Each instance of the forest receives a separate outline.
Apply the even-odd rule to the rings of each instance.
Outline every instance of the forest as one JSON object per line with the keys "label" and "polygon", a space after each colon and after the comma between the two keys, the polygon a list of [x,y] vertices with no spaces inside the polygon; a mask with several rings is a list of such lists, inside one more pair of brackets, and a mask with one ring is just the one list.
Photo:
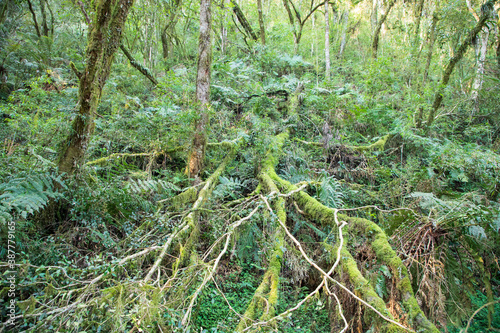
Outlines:
{"label": "forest", "polygon": [[303,332],[361,333],[430,332],[461,333],[500,332],[500,2],[493,0],[106,0],[0,0],[0,332]]}

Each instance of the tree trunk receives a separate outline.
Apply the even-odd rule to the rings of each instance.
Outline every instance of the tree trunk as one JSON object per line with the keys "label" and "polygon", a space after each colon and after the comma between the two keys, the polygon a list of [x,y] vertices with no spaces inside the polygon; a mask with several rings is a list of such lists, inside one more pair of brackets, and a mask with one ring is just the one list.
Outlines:
{"label": "tree trunk", "polygon": [[176,0],[165,9],[169,14],[168,17],[169,21],[165,25],[162,31],[160,36],[162,44],[162,53],[163,59],[167,59],[170,52],[171,47],[172,43],[172,36],[175,32],[175,27],[177,23],[178,19],[178,14],[181,6],[182,0]]}
{"label": "tree trunk", "polygon": [[169,39],[167,33],[167,28],[164,28],[162,31],[161,35],[162,49],[162,53],[163,59],[167,59],[169,54],[169,43],[170,45]]}
{"label": "tree trunk", "polygon": [[385,13],[382,16],[377,24],[374,34],[373,38],[372,47],[372,56],[373,58],[377,58],[378,54],[377,55],[378,49],[380,34],[380,32],[382,28],[382,26],[385,22],[392,8],[396,2],[396,0],[391,0],[391,1],[387,6]]}
{"label": "tree trunk", "polygon": [[228,13],[226,9],[230,3],[230,0],[223,0],[224,9],[223,20],[222,18],[221,29],[221,54],[226,54],[228,46],[228,27],[227,29],[228,23]]}
{"label": "tree trunk", "polygon": [[262,0],[257,0],[258,15],[260,32],[260,38],[262,45],[265,45],[266,44],[265,37],[265,29],[263,17],[262,6]]}
{"label": "tree trunk", "polygon": [[413,44],[414,50],[414,54],[418,54],[416,52],[420,43],[420,37],[419,39],[420,33],[420,29],[422,13],[424,5],[424,0],[419,0],[416,10],[415,32]]}
{"label": "tree trunk", "polygon": [[374,32],[377,26],[378,14],[378,0],[373,0],[372,3],[372,11],[370,19],[371,28],[373,32]]}
{"label": "tree trunk", "polygon": [[40,30],[36,16],[36,14],[32,6],[32,4],[30,0],[27,0],[28,6],[29,9],[32,15],[32,17],[36,33],[38,37],[41,37],[41,33]]}
{"label": "tree trunk", "polygon": [[437,24],[439,20],[439,16],[436,9],[433,15],[433,17],[430,29],[430,35],[428,41],[428,51],[427,56],[422,85],[425,85],[426,81],[427,81],[430,65],[432,58],[434,45],[436,40],[436,30]]}
{"label": "tree trunk", "polygon": [[495,9],[497,13],[497,42],[496,55],[498,67],[498,77],[500,77],[500,4],[496,2]]}
{"label": "tree trunk", "polygon": [[114,53],[119,46],[121,36],[129,10],[134,0],[99,0],[96,5],[95,17],[92,28],[89,34],[89,41],[86,54],[86,65],[85,70],[80,78],[79,95],[79,111],[72,125],[72,130],[65,142],[58,164],[59,171],[71,176],[80,165],[81,165],[94,128],[94,121],[104,85],[109,75]]}
{"label": "tree trunk", "polygon": [[128,59],[131,65],[139,71],[150,80],[153,85],[158,85],[158,82],[148,69],[143,66],[137,62],[123,44],[120,44],[120,48],[124,54]]}
{"label": "tree trunk", "polygon": [[435,118],[435,114],[441,105],[443,98],[444,89],[445,89],[448,83],[452,73],[455,66],[461,59],[470,45],[476,38],[486,23],[490,15],[489,11],[484,11],[476,25],[469,33],[467,37],[462,41],[454,55],[450,60],[445,70],[439,87],[436,93],[433,105],[429,114],[426,126],[426,130],[428,130],[432,124]]}
{"label": "tree trunk", "polygon": [[198,118],[195,123],[195,131],[188,163],[188,176],[194,178],[196,183],[199,179],[199,175],[202,170],[207,140],[206,134],[208,123],[208,111],[210,100],[211,63],[211,0],[201,0],[200,9],[200,25],[199,48],[199,54],[197,71],[196,92],[196,97],[199,104]]}
{"label": "tree trunk", "polygon": [[45,0],[41,0],[39,1],[40,5],[40,10],[42,18],[42,35],[48,37],[49,33],[49,31],[47,23],[47,18],[45,8]]}
{"label": "tree trunk", "polygon": [[488,27],[486,27],[479,38],[480,43],[478,43],[478,58],[477,63],[476,76],[474,80],[472,89],[471,98],[474,104],[474,109],[477,113],[479,110],[479,106],[478,95],[483,83],[484,67],[486,58],[488,41],[489,39],[489,31]]}
{"label": "tree trunk", "polygon": [[325,0],[325,79],[328,80],[330,79],[330,38],[329,17],[329,1]]}
{"label": "tree trunk", "polygon": [[258,39],[252,28],[250,24],[244,15],[240,8],[236,2],[232,0],[231,3],[233,6],[233,11],[235,14],[238,20],[245,31],[254,41],[257,41]]}
{"label": "tree trunk", "polygon": [[350,11],[346,10],[343,15],[344,20],[342,30],[341,41],[339,53],[339,58],[342,58],[345,48],[347,41],[347,33],[349,16],[349,12]]}

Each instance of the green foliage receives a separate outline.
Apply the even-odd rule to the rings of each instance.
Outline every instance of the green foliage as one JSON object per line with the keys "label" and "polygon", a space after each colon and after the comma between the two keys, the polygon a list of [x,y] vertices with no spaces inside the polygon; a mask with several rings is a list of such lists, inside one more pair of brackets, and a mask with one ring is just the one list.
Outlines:
{"label": "green foliage", "polygon": [[[476,333],[489,332],[493,331],[488,326],[488,321],[487,316],[488,310],[487,306],[477,313],[474,317],[469,328],[467,332],[472,333]],[[488,303],[487,297],[483,294],[479,293],[475,293],[477,294],[471,295],[472,309],[478,309],[482,306]],[[493,315],[492,328],[496,330],[500,329],[500,304],[497,302],[494,306],[494,311]],[[459,333],[464,331],[467,321],[463,321],[460,325],[449,325],[447,330],[451,333]]]}
{"label": "green foliage", "polygon": [[343,200],[344,196],[341,186],[338,182],[333,176],[328,176],[325,172],[322,178],[321,186],[317,189],[317,195],[320,202],[329,207],[334,208],[341,208],[344,204]]}
{"label": "green foliage", "polygon": [[145,180],[139,179],[135,180],[130,178],[128,186],[132,192],[137,193],[144,193],[148,194],[155,193],[160,193],[160,194],[165,192],[170,193],[173,191],[180,191],[181,189],[177,186],[169,182],[159,179],[149,179]]}
{"label": "green foliage", "polygon": [[33,174],[23,177],[7,179],[3,184],[0,184],[0,224],[4,224],[18,216],[26,219],[28,215],[36,213],[46,206],[52,200],[57,200],[64,197],[60,190],[67,188],[61,176],[56,176],[46,173],[44,174]]}

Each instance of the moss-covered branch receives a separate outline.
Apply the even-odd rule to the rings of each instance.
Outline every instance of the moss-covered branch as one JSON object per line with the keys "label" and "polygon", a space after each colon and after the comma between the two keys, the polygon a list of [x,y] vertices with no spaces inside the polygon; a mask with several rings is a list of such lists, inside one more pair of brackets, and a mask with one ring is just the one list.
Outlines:
{"label": "moss-covered branch", "polygon": [[[278,299],[279,276],[283,255],[283,251],[285,242],[284,237],[285,234],[283,229],[278,227],[273,237],[274,241],[273,250],[269,258],[269,264],[267,270],[248,307],[235,331],[240,332],[250,325],[251,320],[257,319],[258,315],[262,312],[260,319],[266,321],[275,316]],[[285,134],[275,137],[275,141],[267,153],[266,159],[262,163],[262,168],[259,177],[261,187],[271,193],[279,193],[278,188],[269,175],[270,171],[274,173],[274,166],[276,163],[275,156],[279,156],[282,147],[288,135]],[[281,196],[274,200],[273,210],[269,207],[271,213],[275,212],[275,216],[281,223],[286,224],[285,200]]]}
{"label": "moss-covered branch", "polygon": [[120,48],[129,61],[131,65],[144,75],[154,86],[158,85],[158,81],[156,79],[152,74],[149,69],[143,66],[135,60],[126,47],[122,44],[120,44]]}
{"label": "moss-covered branch", "polygon": [[[383,231],[374,223],[368,220],[350,217],[345,215],[338,215],[338,217],[348,223],[347,231],[351,234],[355,234],[363,226],[364,234],[371,236],[371,246],[376,254],[379,261],[386,264],[391,270],[397,281],[396,286],[400,294],[401,300],[407,315],[407,320],[414,329],[418,330],[422,329],[428,332],[439,332],[435,326],[425,317],[414,296],[407,270],[401,260],[391,248]],[[302,210],[312,218],[324,225],[333,225],[337,222],[337,211],[325,206],[307,194],[302,191],[296,191],[297,187],[279,177],[274,170],[274,166],[278,161],[280,151],[285,139],[289,136],[285,133],[277,136],[271,152],[273,156],[268,157],[263,164],[263,169],[270,178],[280,187],[288,192],[295,191],[293,196]],[[355,261],[347,250],[342,249],[343,259],[342,264],[351,282],[356,286],[366,302],[382,314],[387,314],[387,318],[391,319],[392,315],[386,310],[385,302],[380,298],[358,269]],[[405,330],[390,323],[381,326],[379,331],[392,332]],[[387,141],[388,135],[372,145],[371,149],[382,146]]]}
{"label": "moss-covered branch", "polygon": [[[386,143],[391,138],[392,134],[388,134],[383,136],[375,142],[369,145],[356,146],[348,145],[344,146],[347,148],[356,151],[360,153],[368,152],[376,150],[383,151]],[[306,145],[321,147],[324,147],[323,143],[317,142],[312,142],[306,141],[296,138],[295,139],[296,141]]]}

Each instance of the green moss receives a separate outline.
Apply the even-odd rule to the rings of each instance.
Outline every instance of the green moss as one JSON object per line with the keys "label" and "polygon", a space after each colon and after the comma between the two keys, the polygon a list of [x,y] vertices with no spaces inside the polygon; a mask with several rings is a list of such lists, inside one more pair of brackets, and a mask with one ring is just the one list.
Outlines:
{"label": "green moss", "polygon": [[371,246],[379,262],[388,266],[396,278],[396,287],[399,291],[401,295],[401,301],[404,308],[408,315],[407,320],[414,329],[425,329],[425,332],[439,332],[435,326],[426,318],[419,306],[413,292],[406,267],[397,255],[388,242],[387,236],[380,227],[373,222],[362,218],[354,218],[339,214],[339,218],[345,219],[349,224],[347,230],[352,233],[357,233],[362,229],[367,237],[372,238]]}
{"label": "green moss", "polygon": [[387,141],[391,136],[391,134],[387,134],[379,139],[379,140],[372,144],[364,146],[349,146],[349,148],[362,153],[365,152],[369,152],[375,150],[377,150],[382,151],[384,148]]}

